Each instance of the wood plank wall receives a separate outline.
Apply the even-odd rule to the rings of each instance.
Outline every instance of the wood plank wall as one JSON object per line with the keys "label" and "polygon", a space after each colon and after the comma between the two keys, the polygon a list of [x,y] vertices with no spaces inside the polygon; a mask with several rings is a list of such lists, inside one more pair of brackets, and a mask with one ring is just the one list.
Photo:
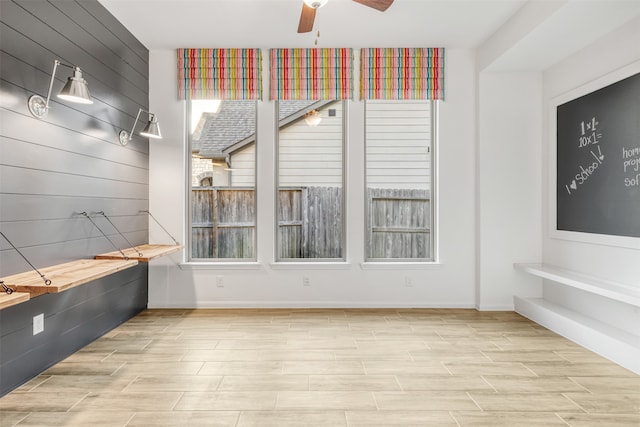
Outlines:
{"label": "wood plank wall", "polygon": [[[148,217],[138,212],[148,208],[148,141],[136,135],[125,148],[119,144],[117,134],[122,129],[131,130],[139,107],[148,109],[148,50],[95,0],[1,0],[0,10],[0,229],[38,268],[93,256],[115,249],[88,220],[76,213],[104,211],[133,245],[146,243],[148,238]],[[131,272],[117,274],[84,286],[72,294],[49,295],[1,311],[1,344],[3,352],[0,364],[1,395],[37,372],[26,365],[42,369],[54,362],[46,349],[68,331],[80,327],[61,351],[54,352],[58,358],[80,347],[145,307],[147,303],[147,266],[138,266]],[[54,97],[72,73],[68,67],[58,67],[48,114],[42,121],[33,117],[27,107],[27,100],[32,93],[46,97],[54,59],[81,67],[94,101],[92,105],[73,104]],[[0,237],[0,277],[30,270],[29,265]],[[96,223],[120,247],[130,246],[104,218],[96,218]],[[69,310],[71,301],[81,308],[62,329],[56,329],[56,320]],[[45,333],[32,336],[32,315],[45,312]],[[114,297],[114,288],[127,302]],[[94,328],[96,318],[101,318],[100,327]]]}

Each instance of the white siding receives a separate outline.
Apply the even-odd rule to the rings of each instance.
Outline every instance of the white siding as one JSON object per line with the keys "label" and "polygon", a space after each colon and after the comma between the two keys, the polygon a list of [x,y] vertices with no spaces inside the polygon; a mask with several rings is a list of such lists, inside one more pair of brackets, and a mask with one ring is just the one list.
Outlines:
{"label": "white siding", "polygon": [[[314,185],[342,187],[343,161],[343,114],[342,103],[338,102],[319,110],[322,118],[321,123],[315,127],[309,127],[303,119],[281,130],[279,134],[279,186],[288,186]],[[335,117],[328,117],[328,109],[333,109],[336,113]]]}
{"label": "white siding", "polygon": [[238,152],[234,153],[231,157],[231,167],[232,171],[230,171],[231,182],[231,186],[236,187],[254,187],[256,182],[255,177],[256,166],[255,159],[255,144],[250,144]]}
{"label": "white siding", "polygon": [[429,189],[431,182],[431,110],[429,101],[366,101],[366,151],[367,183],[369,187],[384,188],[419,189]]}

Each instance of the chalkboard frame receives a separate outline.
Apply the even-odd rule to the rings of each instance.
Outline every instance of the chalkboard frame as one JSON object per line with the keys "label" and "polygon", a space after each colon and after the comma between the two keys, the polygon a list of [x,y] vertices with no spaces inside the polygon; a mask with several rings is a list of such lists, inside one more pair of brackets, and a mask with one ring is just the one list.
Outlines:
{"label": "chalkboard frame", "polygon": [[635,249],[640,249],[640,238],[574,231],[561,230],[557,229],[557,205],[557,108],[561,105],[591,93],[632,76],[640,72],[640,61],[634,62],[559,95],[551,99],[549,106],[549,136],[548,141],[549,155],[548,174],[549,178],[548,187],[548,202],[549,234],[551,238]]}

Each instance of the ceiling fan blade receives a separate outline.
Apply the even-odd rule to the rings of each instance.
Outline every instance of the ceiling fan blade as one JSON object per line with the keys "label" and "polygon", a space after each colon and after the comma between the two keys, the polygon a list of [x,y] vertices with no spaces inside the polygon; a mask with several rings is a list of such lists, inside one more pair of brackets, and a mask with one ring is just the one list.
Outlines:
{"label": "ceiling fan blade", "polygon": [[361,4],[375,9],[383,12],[389,8],[393,2],[395,0],[352,0],[354,1]]}
{"label": "ceiling fan blade", "polygon": [[307,5],[304,2],[303,5],[297,32],[301,33],[312,32],[314,23],[316,13],[316,9]]}

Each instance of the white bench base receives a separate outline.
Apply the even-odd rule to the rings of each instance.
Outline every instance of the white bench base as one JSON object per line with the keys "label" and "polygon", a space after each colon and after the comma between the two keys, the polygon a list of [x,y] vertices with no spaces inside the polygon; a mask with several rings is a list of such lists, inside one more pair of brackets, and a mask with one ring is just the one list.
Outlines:
{"label": "white bench base", "polygon": [[547,301],[541,298],[522,298],[515,296],[514,301],[515,311],[533,321],[586,348],[610,360],[635,373],[640,375],[640,338],[629,333]]}

